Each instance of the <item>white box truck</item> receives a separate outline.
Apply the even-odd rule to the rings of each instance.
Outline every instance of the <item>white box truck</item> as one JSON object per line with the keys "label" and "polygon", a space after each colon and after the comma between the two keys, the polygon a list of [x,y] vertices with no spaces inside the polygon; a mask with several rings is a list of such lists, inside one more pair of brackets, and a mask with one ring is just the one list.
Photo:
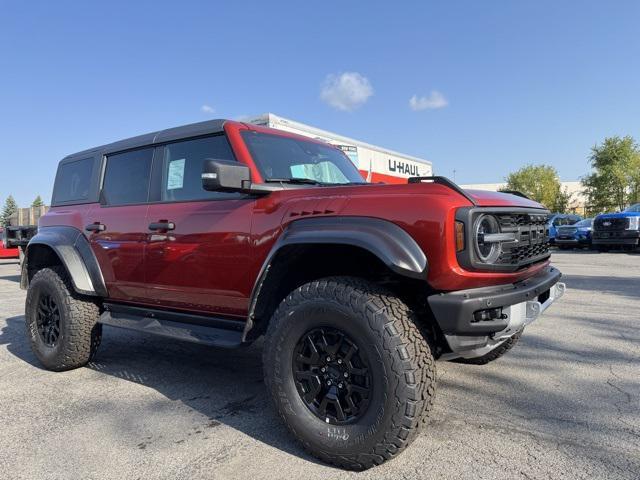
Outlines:
{"label": "white box truck", "polygon": [[267,113],[262,115],[250,118],[246,122],[282,130],[306,136],[324,141],[336,146],[343,150],[356,166],[366,180],[370,182],[405,183],[407,178],[415,176],[433,176],[432,164],[430,161],[414,157],[373,145],[278,116],[271,113]]}

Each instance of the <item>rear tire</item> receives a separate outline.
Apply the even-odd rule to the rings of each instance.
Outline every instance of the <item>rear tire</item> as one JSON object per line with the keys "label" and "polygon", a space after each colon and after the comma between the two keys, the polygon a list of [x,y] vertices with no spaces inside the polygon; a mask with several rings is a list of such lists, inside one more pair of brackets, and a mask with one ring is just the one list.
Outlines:
{"label": "rear tire", "polygon": [[488,353],[480,357],[467,359],[463,358],[455,360],[459,363],[477,365],[485,365],[503,356],[517,344],[524,330],[524,328],[517,332],[511,337],[496,348]]}
{"label": "rear tire", "polygon": [[[435,363],[428,343],[417,327],[413,313],[398,297],[373,283],[350,277],[332,277],[311,282],[296,289],[283,300],[271,319],[265,340],[263,356],[265,381],[280,415],[291,432],[311,454],[324,461],[346,469],[363,470],[393,458],[411,443],[426,420],[434,399],[436,378]],[[347,378],[342,386],[336,387],[335,382],[341,383],[343,374]],[[365,389],[366,395],[357,393]]]}
{"label": "rear tire", "polygon": [[76,293],[71,284],[65,269],[61,267],[44,268],[36,273],[30,283],[26,301],[25,314],[27,333],[33,352],[46,369],[57,371],[69,370],[86,365],[94,356],[101,340],[102,325],[96,322],[99,316],[99,308],[93,301]]}

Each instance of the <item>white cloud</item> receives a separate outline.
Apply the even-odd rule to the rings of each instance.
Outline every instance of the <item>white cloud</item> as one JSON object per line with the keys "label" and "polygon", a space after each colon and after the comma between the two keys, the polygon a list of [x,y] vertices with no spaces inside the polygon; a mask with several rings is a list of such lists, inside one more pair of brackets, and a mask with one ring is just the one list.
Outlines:
{"label": "white cloud", "polygon": [[327,75],[321,89],[320,97],[325,102],[336,109],[346,111],[352,111],[363,105],[373,94],[373,87],[367,78],[356,72],[345,72],[339,75],[333,74]]}
{"label": "white cloud", "polygon": [[419,111],[427,109],[438,109],[446,107],[448,105],[448,101],[443,94],[438,91],[434,90],[430,92],[429,96],[425,96],[419,97],[417,95],[413,95],[409,101],[409,105],[411,109],[415,111]]}
{"label": "white cloud", "polygon": [[207,113],[210,114],[215,113],[215,108],[209,105],[205,104],[203,104],[200,108],[200,109],[203,113]]}

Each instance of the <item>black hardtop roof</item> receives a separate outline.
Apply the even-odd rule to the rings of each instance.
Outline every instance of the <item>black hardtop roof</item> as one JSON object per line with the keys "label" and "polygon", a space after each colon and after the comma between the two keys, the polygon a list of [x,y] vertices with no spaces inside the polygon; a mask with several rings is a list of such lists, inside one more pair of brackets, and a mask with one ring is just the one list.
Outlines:
{"label": "black hardtop roof", "polygon": [[162,130],[141,135],[121,140],[75,153],[67,156],[62,161],[74,159],[85,156],[93,156],[97,153],[103,155],[126,150],[187,138],[222,132],[226,119],[215,119]]}

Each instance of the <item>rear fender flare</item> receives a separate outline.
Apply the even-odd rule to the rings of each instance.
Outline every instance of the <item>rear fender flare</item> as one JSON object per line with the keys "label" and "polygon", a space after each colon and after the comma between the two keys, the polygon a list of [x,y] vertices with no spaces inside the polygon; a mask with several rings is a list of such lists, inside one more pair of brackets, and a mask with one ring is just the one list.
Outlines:
{"label": "rear fender flare", "polygon": [[75,290],[81,294],[95,296],[107,297],[107,290],[100,267],[87,239],[81,231],[75,228],[66,226],[39,227],[38,233],[29,241],[22,267],[21,285],[24,289],[28,286],[29,258],[29,253],[35,245],[42,245],[51,248],[67,271]]}

